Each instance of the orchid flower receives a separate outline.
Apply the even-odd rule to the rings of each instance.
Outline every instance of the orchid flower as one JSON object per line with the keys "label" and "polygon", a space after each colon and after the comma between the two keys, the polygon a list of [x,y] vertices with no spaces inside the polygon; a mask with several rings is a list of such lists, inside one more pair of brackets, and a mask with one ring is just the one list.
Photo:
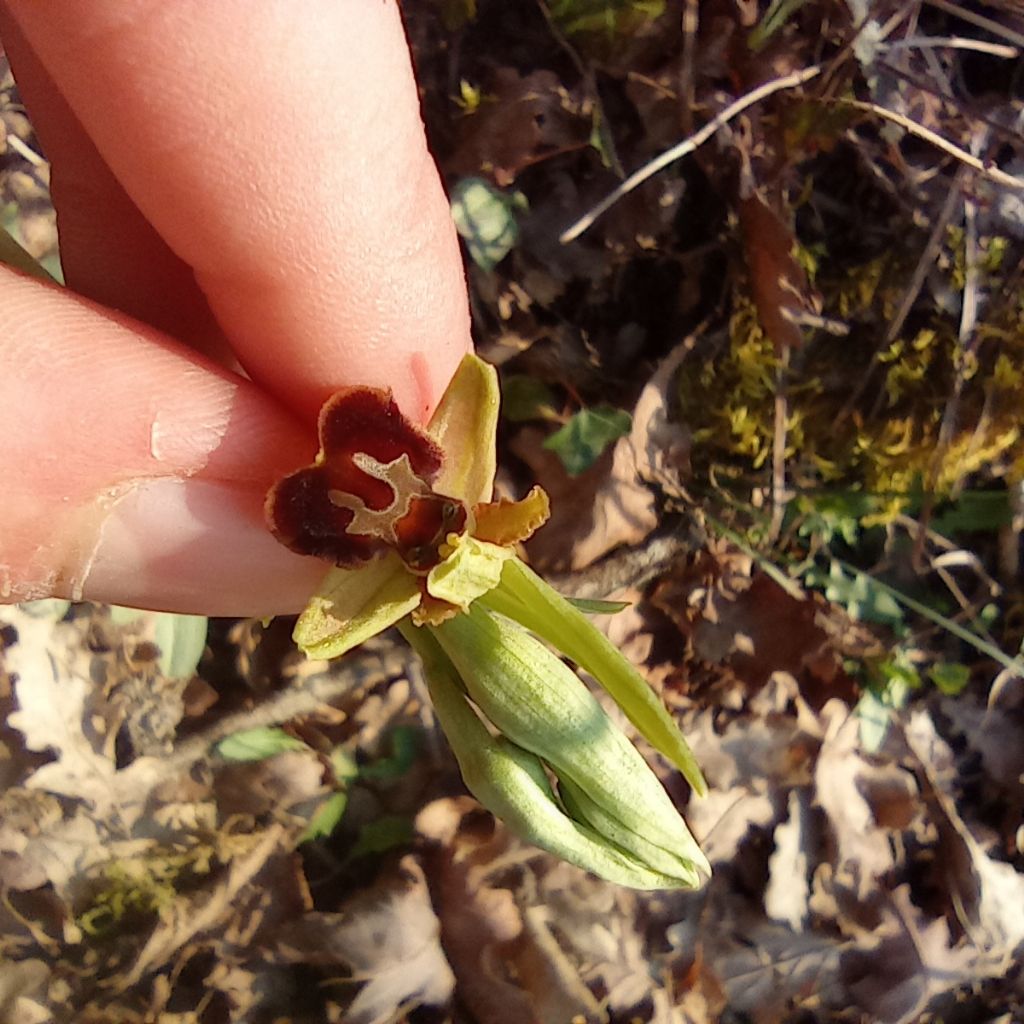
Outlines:
{"label": "orchid flower", "polygon": [[309,657],[334,658],[395,624],[420,656],[437,717],[450,742],[468,788],[480,802],[526,840],[611,881],[641,889],[696,887],[711,873],[708,863],[653,771],[558,652],[593,676],[651,745],[674,763],[700,796],[707,788],[690,750],[666,709],[636,670],[576,606],[558,594],[518,558],[515,547],[548,519],[548,496],[537,486],[522,501],[493,500],[499,395],[495,369],[472,355],[465,357],[425,431],[405,419],[387,390],[351,387],[329,398],[319,417],[320,450],[313,464],[282,479],[267,495],[267,518],[272,533],[290,549],[335,563],[297,622],[293,638]]}

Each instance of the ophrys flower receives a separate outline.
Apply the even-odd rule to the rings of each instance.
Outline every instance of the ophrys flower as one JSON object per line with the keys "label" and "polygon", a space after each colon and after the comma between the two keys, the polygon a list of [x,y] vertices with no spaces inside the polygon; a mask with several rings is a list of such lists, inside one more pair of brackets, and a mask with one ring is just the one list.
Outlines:
{"label": "ophrys flower", "polygon": [[595,677],[649,742],[677,766],[698,793],[706,791],[703,777],[673,720],[643,679],[592,623],[519,560],[513,548],[548,518],[547,496],[536,487],[522,501],[492,500],[499,389],[494,369],[475,357],[466,356],[425,431],[406,421],[387,392],[362,387],[339,392],[324,405],[319,422],[321,449],[314,463],[279,482],[267,497],[268,522],[277,537],[294,550],[336,563],[298,621],[294,636],[301,649],[314,657],[335,657],[396,623],[423,660],[428,688],[468,786],[481,802],[530,841],[611,880],[641,888],[696,886],[709,872],[709,865],[652,771],[578,678],[546,644],[561,652]]}

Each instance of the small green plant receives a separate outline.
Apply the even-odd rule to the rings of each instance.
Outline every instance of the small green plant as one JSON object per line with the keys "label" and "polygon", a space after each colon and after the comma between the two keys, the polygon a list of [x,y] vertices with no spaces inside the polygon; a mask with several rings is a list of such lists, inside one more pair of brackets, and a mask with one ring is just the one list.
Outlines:
{"label": "small green plant", "polygon": [[[356,763],[342,746],[335,747],[328,756],[333,790],[314,812],[307,827],[299,837],[299,844],[330,836],[342,821],[348,805],[350,789],[357,780],[372,781],[388,781],[403,776],[413,767],[420,748],[419,732],[413,728],[401,726],[394,729],[387,735],[391,753],[361,765]],[[237,762],[258,762],[288,751],[312,749],[309,745],[280,727],[259,727],[231,734],[217,744],[217,754],[225,760]],[[404,835],[403,842],[411,838],[411,826],[406,818],[371,822],[362,827],[348,855],[351,860],[373,850],[380,852],[385,835]],[[401,828],[395,822],[400,820],[403,824]]]}
{"label": "small green plant", "polygon": [[452,217],[459,235],[464,239],[471,259],[482,269],[489,272],[509,254],[519,238],[518,215],[529,209],[526,197],[519,191],[503,191],[482,178],[471,177],[460,180],[452,191],[451,202]]}
{"label": "small green plant", "polygon": [[556,453],[570,475],[575,476],[582,473],[593,465],[609,445],[631,431],[632,419],[628,412],[605,404],[583,409],[576,413],[557,431],[544,441],[544,447]]}

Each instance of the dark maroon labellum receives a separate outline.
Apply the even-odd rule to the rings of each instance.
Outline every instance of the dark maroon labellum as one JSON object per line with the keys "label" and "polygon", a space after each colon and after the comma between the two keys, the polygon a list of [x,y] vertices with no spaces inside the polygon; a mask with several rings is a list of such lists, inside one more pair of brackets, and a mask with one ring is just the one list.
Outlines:
{"label": "dark maroon labellum", "polygon": [[430,486],[442,466],[443,452],[431,438],[402,415],[389,390],[362,387],[343,390],[327,400],[319,415],[320,451],[314,463],[282,479],[267,494],[266,513],[269,526],[276,538],[296,553],[320,557],[341,567],[354,568],[390,548],[396,550],[413,572],[426,573],[441,560],[439,550],[449,533],[464,531],[468,512],[460,501],[435,494]]}

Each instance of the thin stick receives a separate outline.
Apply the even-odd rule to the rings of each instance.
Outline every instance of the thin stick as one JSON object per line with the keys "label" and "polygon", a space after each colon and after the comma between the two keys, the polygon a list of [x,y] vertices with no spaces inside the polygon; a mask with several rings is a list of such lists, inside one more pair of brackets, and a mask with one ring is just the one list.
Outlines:
{"label": "thin stick", "polygon": [[765,83],[736,100],[694,134],[653,159],[631,175],[607,196],[561,235],[559,241],[564,245],[576,239],[592,226],[595,221],[624,196],[664,168],[694,151],[710,139],[719,129],[744,110],[775,92],[799,86],[819,75],[823,69],[823,65],[814,65],[800,71]]}
{"label": "thin stick", "polygon": [[1010,188],[1024,191],[1024,179],[1014,176],[994,166],[989,166],[982,160],[929,129],[907,117],[889,109],[873,103],[861,101],[840,99],[838,102],[851,107],[873,113],[902,127],[912,134],[924,139],[991,180]]}
{"label": "thin stick", "polygon": [[[880,345],[876,348],[869,365],[836,417],[836,423],[845,421],[874,380],[874,375],[881,363],[881,355],[899,335],[912,308],[920,293],[959,200],[959,175],[966,172],[960,171],[954,184],[948,193],[942,209],[935,221],[929,237],[922,251],[896,314],[890,323]],[[885,391],[880,389],[877,394],[870,413],[872,417],[877,414],[885,397]]]}
{"label": "thin stick", "polygon": [[1022,52],[1017,47],[984,41],[966,37],[928,37],[918,36],[883,44],[881,48],[886,52],[903,49],[944,48],[968,50],[1013,60]]}
{"label": "thin stick", "polygon": [[1024,35],[1008,28],[997,21],[946,0],[925,0],[930,6],[943,10],[979,27],[984,28],[1002,37],[1019,46],[1024,46]]}
{"label": "thin stick", "polygon": [[46,160],[28,146],[17,136],[12,133],[8,133],[6,137],[8,145],[26,160],[35,166],[40,167],[46,165]]}
{"label": "thin stick", "polygon": [[682,126],[685,131],[689,133],[693,130],[693,112],[695,105],[695,66],[696,42],[700,18],[698,0],[685,0],[681,22],[683,37],[681,57],[680,82]]}

